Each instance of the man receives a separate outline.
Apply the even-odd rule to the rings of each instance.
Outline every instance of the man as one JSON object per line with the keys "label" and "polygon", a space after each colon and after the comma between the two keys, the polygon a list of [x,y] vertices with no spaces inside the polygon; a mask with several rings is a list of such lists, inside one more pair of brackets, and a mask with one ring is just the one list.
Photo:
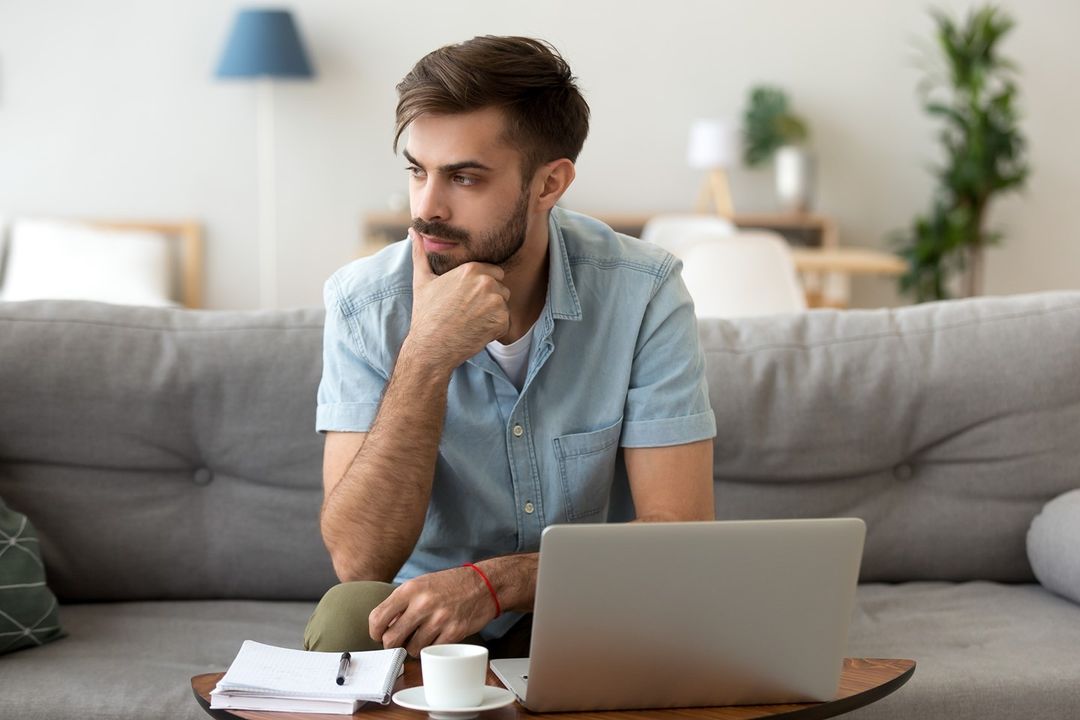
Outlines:
{"label": "man", "polygon": [[711,467],[715,423],[708,401],[693,309],[674,258],[660,249],[620,235],[594,220],[554,207],[575,177],[575,162],[587,134],[589,110],[564,60],[548,45],[528,38],[480,37],[430,53],[399,83],[395,151],[405,130],[412,222],[408,240],[342,268],[326,284],[327,319],[317,424],[325,437],[322,533],[341,584],[328,591],[304,632],[306,648],[322,650],[404,647],[414,656],[426,645],[468,640],[488,643],[493,655],[527,653],[529,621],[535,590],[540,533],[549,523],[606,521],[617,479],[628,485],[638,521],[713,519]]}

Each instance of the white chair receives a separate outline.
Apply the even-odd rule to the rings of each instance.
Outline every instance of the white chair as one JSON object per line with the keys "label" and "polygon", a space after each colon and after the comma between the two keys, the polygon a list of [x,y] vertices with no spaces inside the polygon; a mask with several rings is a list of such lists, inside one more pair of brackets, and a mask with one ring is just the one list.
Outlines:
{"label": "white chair", "polygon": [[642,228],[641,239],[654,243],[680,258],[683,250],[702,240],[733,235],[738,231],[732,222],[716,215],[676,215],[658,215],[650,218]]}
{"label": "white chair", "polygon": [[682,250],[680,256],[684,264],[682,276],[695,305],[697,317],[743,317],[804,311],[807,306],[804,292],[800,284],[788,244],[774,232],[750,231],[702,239]]}

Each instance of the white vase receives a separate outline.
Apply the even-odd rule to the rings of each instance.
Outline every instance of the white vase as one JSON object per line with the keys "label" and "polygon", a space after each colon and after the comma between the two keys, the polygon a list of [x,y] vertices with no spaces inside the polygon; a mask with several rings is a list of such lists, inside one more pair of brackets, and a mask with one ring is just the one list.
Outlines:
{"label": "white vase", "polygon": [[776,192],[782,208],[790,212],[806,212],[811,208],[814,186],[814,159],[807,149],[793,145],[779,147],[775,154]]}

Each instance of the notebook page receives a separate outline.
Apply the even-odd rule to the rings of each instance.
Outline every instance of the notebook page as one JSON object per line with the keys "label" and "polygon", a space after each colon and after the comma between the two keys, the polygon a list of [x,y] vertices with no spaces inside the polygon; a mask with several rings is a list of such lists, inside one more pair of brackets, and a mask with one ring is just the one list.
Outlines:
{"label": "notebook page", "polygon": [[401,649],[353,652],[351,665],[345,684],[340,686],[335,682],[341,653],[332,652],[316,652],[280,648],[248,640],[244,642],[236,658],[218,685],[217,690],[234,695],[249,693],[268,695],[316,698],[353,698],[382,701],[389,682],[394,678],[405,652]]}

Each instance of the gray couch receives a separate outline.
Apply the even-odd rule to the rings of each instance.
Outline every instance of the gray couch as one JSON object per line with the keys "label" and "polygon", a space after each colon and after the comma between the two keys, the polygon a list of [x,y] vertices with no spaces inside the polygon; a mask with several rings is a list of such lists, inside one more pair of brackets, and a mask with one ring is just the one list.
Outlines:
{"label": "gray couch", "polygon": [[[35,302],[0,305],[0,497],[37,524],[50,585],[63,602],[60,618],[70,636],[45,646],[0,656],[0,718],[94,718],[203,718],[188,689],[191,675],[225,668],[245,638],[298,647],[307,615],[335,578],[317,530],[322,440],[313,432],[315,391],[321,370],[321,310],[240,313],[127,308],[89,303]],[[1044,502],[1080,485],[1080,292],[937,304],[894,311],[816,311],[801,315],[701,323],[718,426],[715,469],[717,514],[720,519],[843,515],[865,518],[868,534],[849,655],[916,658],[920,666],[908,686],[849,718],[1080,717],[1080,606],[1044,590],[1035,581],[1025,553],[1025,532]]]}

